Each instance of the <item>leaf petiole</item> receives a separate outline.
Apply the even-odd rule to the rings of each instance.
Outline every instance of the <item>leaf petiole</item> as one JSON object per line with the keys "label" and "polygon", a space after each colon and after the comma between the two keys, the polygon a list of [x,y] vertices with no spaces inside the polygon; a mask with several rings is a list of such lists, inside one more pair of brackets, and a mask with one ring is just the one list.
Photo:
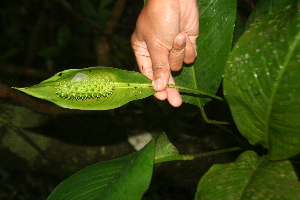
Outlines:
{"label": "leaf petiole", "polygon": [[224,101],[222,98],[215,95],[211,94],[201,91],[194,89],[181,86],[177,85],[169,84],[168,87],[180,89],[192,92],[203,95],[208,96],[212,98],[214,98],[221,101]]}
{"label": "leaf petiole", "polygon": [[[168,87],[173,88],[175,88],[188,91],[199,94],[207,96],[221,101],[225,101],[222,98],[215,95],[211,94],[205,92],[190,88],[178,85],[169,84]],[[116,88],[134,88],[132,89],[139,88],[147,88],[152,87],[152,85],[147,83],[114,83]]]}
{"label": "leaf petiole", "polygon": [[229,148],[218,150],[207,152],[191,155],[182,155],[180,154],[167,156],[167,157],[155,159],[155,164],[163,162],[173,161],[178,160],[195,160],[193,159],[204,157],[213,155],[218,154],[225,153],[242,150],[242,148],[240,147],[231,147],[233,148]]}

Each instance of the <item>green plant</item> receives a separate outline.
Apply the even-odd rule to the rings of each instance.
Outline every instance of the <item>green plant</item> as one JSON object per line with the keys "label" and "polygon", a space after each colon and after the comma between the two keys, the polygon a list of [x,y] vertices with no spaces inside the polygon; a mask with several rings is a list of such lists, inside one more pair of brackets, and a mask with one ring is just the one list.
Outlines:
{"label": "green plant", "polygon": [[[214,165],[199,181],[195,199],[300,199],[300,186],[295,172],[289,159],[300,153],[300,85],[298,79],[300,59],[300,3],[296,0],[289,0],[271,1],[261,0],[256,6],[245,27],[245,31],[239,25],[234,29],[234,25],[239,23],[239,19],[236,14],[236,0],[208,0],[199,2],[201,32],[197,42],[198,48],[198,57],[193,66],[184,67],[180,74],[176,78],[176,83],[186,89],[190,88],[197,91],[202,91],[206,94],[215,94],[219,86],[223,73],[224,77],[223,84],[225,97],[229,104],[234,121],[240,132],[253,145],[259,144],[269,151],[265,155],[259,156],[253,151],[245,151],[232,163]],[[203,155],[180,155],[164,134],[160,134],[140,151],[119,159],[95,164],[75,174],[64,181],[55,189],[48,199],[141,199],[150,184],[153,166],[158,163],[174,160],[189,160]],[[60,73],[38,85],[22,90],[32,95],[52,101],[64,107],[86,109],[111,109],[122,105],[131,100],[142,98],[154,94],[149,80],[141,75],[136,73],[107,68],[89,68],[81,70],[73,70]],[[100,81],[104,83],[104,95],[95,96],[94,89],[85,95],[79,87],[80,92],[75,93],[67,89],[67,97],[56,91],[61,81],[71,81],[78,78],[82,81],[88,81],[85,76],[76,77],[79,73],[91,71],[91,76],[101,76]],[[183,101],[202,108],[214,95],[199,96],[189,92],[182,93]],[[127,99],[120,103],[125,97],[124,93],[129,94]],[[236,148],[220,151],[222,152],[236,150]],[[91,83],[84,82],[84,89]],[[107,87],[107,82],[111,83],[114,87]]]}

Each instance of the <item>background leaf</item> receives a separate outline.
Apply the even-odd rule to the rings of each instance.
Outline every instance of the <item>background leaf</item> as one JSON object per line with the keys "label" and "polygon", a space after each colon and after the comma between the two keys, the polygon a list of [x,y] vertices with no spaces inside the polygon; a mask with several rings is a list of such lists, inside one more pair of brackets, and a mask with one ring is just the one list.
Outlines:
{"label": "background leaf", "polygon": [[291,164],[288,160],[282,161],[268,161],[267,157],[259,157],[254,151],[247,151],[240,155],[235,162],[227,164],[216,164],[202,177],[199,183],[195,199],[199,200],[202,199],[211,200],[220,199],[227,200],[236,199],[241,199],[245,200],[250,199],[259,199],[263,200],[268,199],[279,199],[277,200],[286,199],[292,200],[300,199],[300,186],[297,177]]}
{"label": "background leaf", "polygon": [[48,200],[52,200],[66,199],[70,200],[75,199],[80,199],[84,200],[89,199],[96,199],[100,197],[103,199],[133,199],[139,200],[147,189],[148,189],[152,175],[154,155],[155,142],[154,140],[149,143],[140,151],[119,159],[98,163],[90,166],[73,175],[61,183],[52,193],[48,198]]}
{"label": "background leaf", "polygon": [[233,35],[233,40],[232,45],[233,47],[244,32],[245,26],[241,18],[237,12],[236,16],[235,25]]}
{"label": "background leaf", "polygon": [[[67,108],[85,110],[105,110],[119,107],[133,100],[141,99],[149,96],[155,93],[151,85],[151,80],[145,76],[137,72],[127,71],[109,67],[90,67],[92,68],[78,69],[72,69],[63,71],[44,81],[37,85],[25,88],[15,88],[33,96],[50,101],[62,107]],[[66,98],[59,97],[57,93],[60,85],[75,83],[85,84],[85,90],[87,89],[91,91],[98,91],[101,86],[98,81],[109,84],[111,83],[114,87],[110,94],[104,97],[82,98],[81,99],[76,97]],[[79,89],[73,85],[67,88],[70,88],[72,95]],[[86,77],[86,79],[78,80],[77,79],[78,74]],[[106,89],[102,89],[100,90],[106,91]]]}
{"label": "background leaf", "polygon": [[273,12],[283,3],[287,1],[285,0],[261,0],[255,5],[254,9],[248,19],[246,23],[245,30],[249,29],[249,28],[257,23],[268,14]]}
{"label": "background leaf", "polygon": [[118,159],[99,163],[90,166],[78,172],[67,179],[57,186],[47,200],[54,200],[66,199],[70,200],[75,199],[80,199],[84,200],[89,199],[121,199],[140,200],[145,192],[148,188],[151,180],[152,172],[155,158],[162,160],[166,157],[178,154],[177,150],[169,141],[166,135],[164,133],[158,135],[155,139],[150,142],[140,151]]}
{"label": "background leaf", "polygon": [[[179,85],[200,90],[211,94],[215,94],[219,86],[222,76],[228,55],[231,49],[232,37],[236,14],[236,0],[229,0],[225,1],[221,0],[210,0],[202,1],[198,0],[200,16],[200,33],[197,42],[198,49],[197,52],[198,56],[193,66],[184,66],[180,74],[174,73],[176,85]],[[184,102],[196,105],[196,106],[201,107],[211,99],[199,98],[199,96],[189,96],[182,92],[181,94]]]}
{"label": "background leaf", "polygon": [[242,36],[234,48],[227,64],[224,82],[224,90],[225,96],[228,101],[233,117],[240,132],[248,139],[251,144],[255,144],[259,143],[269,150],[271,159],[285,159],[300,153],[300,91],[299,78],[300,70],[299,66],[300,62],[300,22],[299,3],[296,1],[286,1],[287,5],[281,6],[282,10],[267,16],[259,23],[254,26]]}
{"label": "background leaf", "polygon": [[158,163],[162,162],[171,161],[175,159],[173,158],[177,156],[180,157],[179,152],[176,148],[168,139],[166,134],[161,134],[157,139],[155,150],[155,164]]}

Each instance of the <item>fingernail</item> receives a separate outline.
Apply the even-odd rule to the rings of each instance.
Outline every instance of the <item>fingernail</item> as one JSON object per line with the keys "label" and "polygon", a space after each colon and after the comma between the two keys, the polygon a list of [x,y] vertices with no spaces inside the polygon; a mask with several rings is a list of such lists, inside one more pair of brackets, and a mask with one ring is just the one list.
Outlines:
{"label": "fingernail", "polygon": [[185,43],[185,39],[183,39],[178,41],[177,40],[177,44],[181,46],[182,45]]}
{"label": "fingernail", "polygon": [[155,88],[160,88],[164,87],[164,83],[162,79],[157,79],[153,82],[153,86],[157,87]]}

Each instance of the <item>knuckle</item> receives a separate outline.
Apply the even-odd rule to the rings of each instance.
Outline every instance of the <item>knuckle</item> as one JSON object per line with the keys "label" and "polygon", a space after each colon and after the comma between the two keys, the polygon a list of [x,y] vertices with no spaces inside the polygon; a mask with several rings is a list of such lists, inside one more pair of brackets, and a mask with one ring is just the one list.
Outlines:
{"label": "knuckle", "polygon": [[169,72],[169,70],[166,66],[158,64],[154,64],[156,65],[152,65],[153,73],[160,74],[164,74]]}
{"label": "knuckle", "polygon": [[183,48],[172,48],[171,53],[176,54],[184,54],[185,50],[184,46]]}

